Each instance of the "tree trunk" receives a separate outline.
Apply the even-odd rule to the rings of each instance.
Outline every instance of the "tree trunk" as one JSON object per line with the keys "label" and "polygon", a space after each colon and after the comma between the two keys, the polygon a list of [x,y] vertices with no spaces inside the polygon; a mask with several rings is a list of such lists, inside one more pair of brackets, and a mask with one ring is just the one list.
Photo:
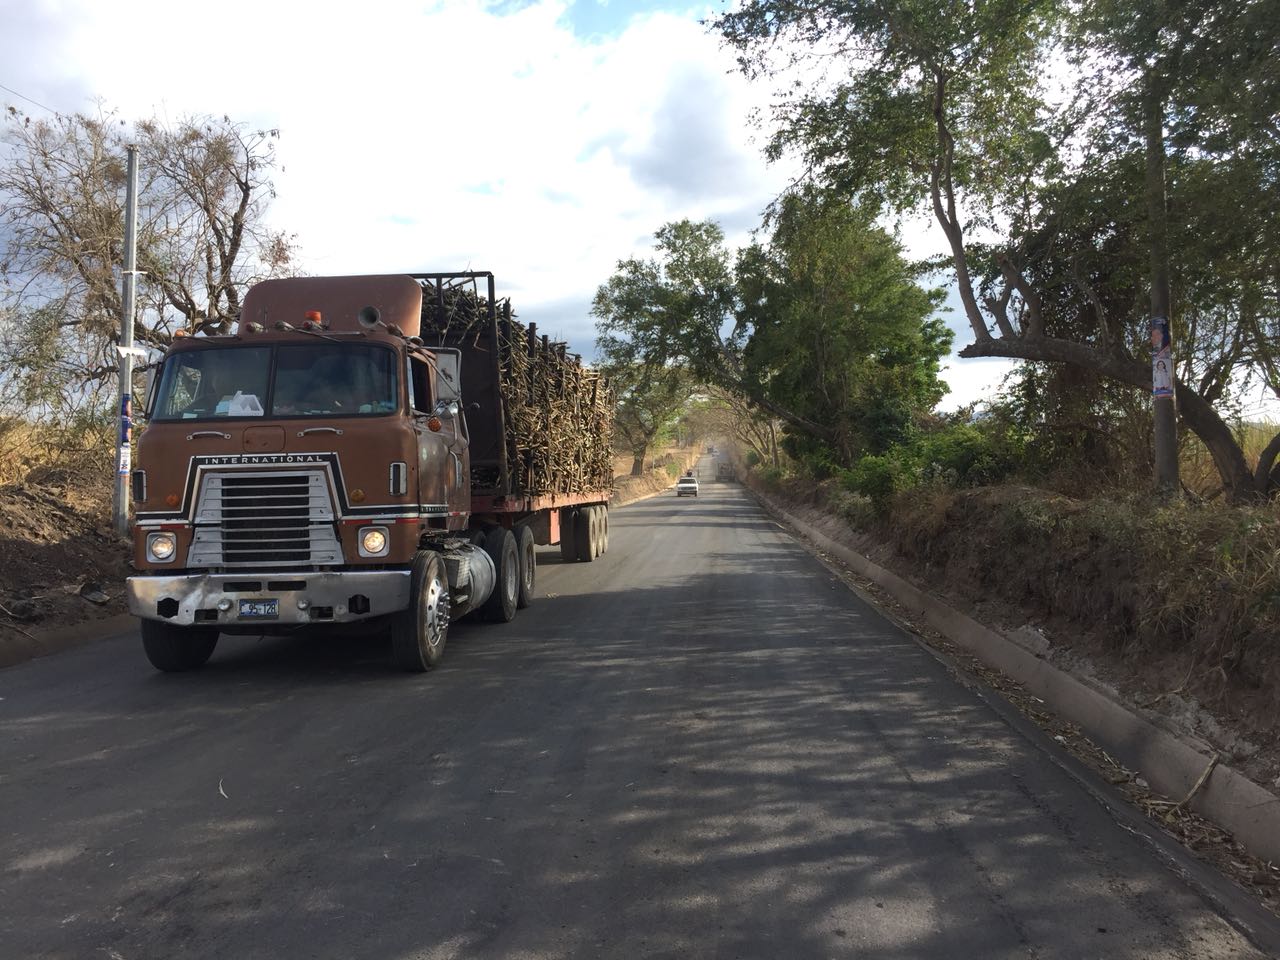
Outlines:
{"label": "tree trunk", "polygon": [[1254,483],[1257,493],[1262,496],[1269,495],[1271,487],[1271,477],[1277,456],[1280,456],[1280,433],[1277,433],[1271,440],[1260,455],[1254,474]]}
{"label": "tree trunk", "polygon": [[[1067,363],[1099,373],[1111,379],[1147,390],[1152,387],[1151,368],[1136,359],[1116,353],[1102,353],[1085,344],[1048,337],[1027,337],[1015,340],[990,339],[974,343],[959,352],[962,358],[993,357]],[[1258,497],[1253,474],[1248,468],[1243,453],[1232,432],[1211,404],[1180,380],[1175,380],[1177,404],[1187,425],[1205,444],[1212,456],[1227,494],[1235,502],[1254,500]]]}
{"label": "tree trunk", "polygon": [[645,455],[647,452],[647,448],[637,451],[633,451],[633,462],[630,474],[632,476],[641,476],[644,472]]}

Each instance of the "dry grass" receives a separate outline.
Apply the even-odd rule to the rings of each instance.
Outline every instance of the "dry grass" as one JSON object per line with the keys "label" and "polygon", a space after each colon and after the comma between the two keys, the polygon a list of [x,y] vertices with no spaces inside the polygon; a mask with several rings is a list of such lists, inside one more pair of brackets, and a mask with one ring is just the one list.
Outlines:
{"label": "dry grass", "polygon": [[[1222,488],[1221,480],[1208,450],[1197,436],[1187,431],[1181,439],[1180,452],[1180,476],[1183,484],[1194,493],[1202,497],[1212,497],[1220,493]],[[1263,450],[1280,429],[1280,425],[1267,421],[1240,423],[1233,430],[1243,450],[1246,461],[1251,469],[1255,467]]]}
{"label": "dry grass", "polygon": [[99,427],[89,427],[72,430],[36,424],[15,418],[0,419],[0,487],[32,483],[64,488],[69,500],[90,508],[105,498],[109,499],[113,477],[114,442],[109,430]]}

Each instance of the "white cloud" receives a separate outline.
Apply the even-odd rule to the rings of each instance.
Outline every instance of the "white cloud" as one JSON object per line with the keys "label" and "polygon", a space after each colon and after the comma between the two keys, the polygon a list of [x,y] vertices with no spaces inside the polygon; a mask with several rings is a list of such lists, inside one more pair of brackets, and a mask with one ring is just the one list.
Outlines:
{"label": "white cloud", "polygon": [[[122,10],[87,0],[0,0],[0,82],[62,111],[91,109],[94,96],[131,118],[210,112],[281,131],[273,222],[298,234],[304,270],[318,274],[467,269],[491,269],[521,315],[590,356],[595,334],[586,307],[619,258],[648,254],[653,231],[670,219],[714,217],[725,226],[730,243],[744,243],[764,207],[789,180],[789,169],[766,167],[747,117],[770,93],[738,75],[731,55],[697,21],[697,12],[618,12],[612,29],[575,35],[568,3],[552,0],[501,10],[476,0],[425,5],[411,0],[380,0],[364,4],[224,0],[217,8],[168,0],[138,0]],[[993,365],[952,360],[953,405],[971,395]],[[937,228],[924,221],[903,227],[911,254],[937,249]]]}

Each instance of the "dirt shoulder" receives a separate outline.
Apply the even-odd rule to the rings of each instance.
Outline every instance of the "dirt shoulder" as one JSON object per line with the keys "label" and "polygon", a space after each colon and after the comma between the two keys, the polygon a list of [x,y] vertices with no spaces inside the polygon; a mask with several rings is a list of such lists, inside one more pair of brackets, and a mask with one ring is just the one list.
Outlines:
{"label": "dirt shoulder", "polygon": [[127,544],[112,533],[108,509],[109,489],[79,487],[55,477],[0,487],[0,662],[6,646],[28,645],[33,637],[88,621],[106,618],[125,612],[124,581],[129,569]]}

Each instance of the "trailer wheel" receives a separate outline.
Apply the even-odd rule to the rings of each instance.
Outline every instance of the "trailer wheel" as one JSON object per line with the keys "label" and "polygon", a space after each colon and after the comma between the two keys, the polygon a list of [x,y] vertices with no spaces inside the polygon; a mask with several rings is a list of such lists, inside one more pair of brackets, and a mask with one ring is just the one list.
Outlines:
{"label": "trailer wheel", "polygon": [[536,571],[536,559],[535,538],[532,530],[528,525],[519,527],[516,534],[519,562],[519,587],[517,601],[517,607],[521,609],[527,608],[533,601]]}
{"label": "trailer wheel", "polygon": [[148,660],[156,669],[166,672],[181,672],[199,668],[207,662],[215,648],[219,635],[216,629],[182,626],[158,620],[142,619],[140,626],[144,649]]}
{"label": "trailer wheel", "polygon": [[604,557],[604,509],[603,504],[595,503],[591,508],[591,520],[595,521],[595,557]]}
{"label": "trailer wheel", "polygon": [[593,520],[591,508],[587,507],[577,509],[574,524],[574,529],[577,560],[581,562],[590,562],[595,559],[594,546],[596,525]]}
{"label": "trailer wheel", "polygon": [[608,505],[606,504],[599,507],[601,519],[602,537],[602,543],[601,554],[606,553],[609,545],[609,514]]}
{"label": "trailer wheel", "polygon": [[442,659],[450,621],[450,599],[447,579],[443,562],[438,554],[426,550],[417,552],[412,565],[410,604],[408,608],[391,615],[390,626],[393,659],[397,667],[407,672],[424,672],[435,668]]}
{"label": "trailer wheel", "polygon": [[577,558],[577,548],[576,529],[577,511],[572,508],[561,508],[560,513],[560,546],[561,558],[563,562],[574,562]]}
{"label": "trailer wheel", "polygon": [[496,573],[496,582],[493,592],[480,610],[482,617],[492,622],[509,622],[514,618],[517,607],[520,585],[520,562],[516,539],[509,529],[498,526],[487,533],[483,548],[493,561]]}

